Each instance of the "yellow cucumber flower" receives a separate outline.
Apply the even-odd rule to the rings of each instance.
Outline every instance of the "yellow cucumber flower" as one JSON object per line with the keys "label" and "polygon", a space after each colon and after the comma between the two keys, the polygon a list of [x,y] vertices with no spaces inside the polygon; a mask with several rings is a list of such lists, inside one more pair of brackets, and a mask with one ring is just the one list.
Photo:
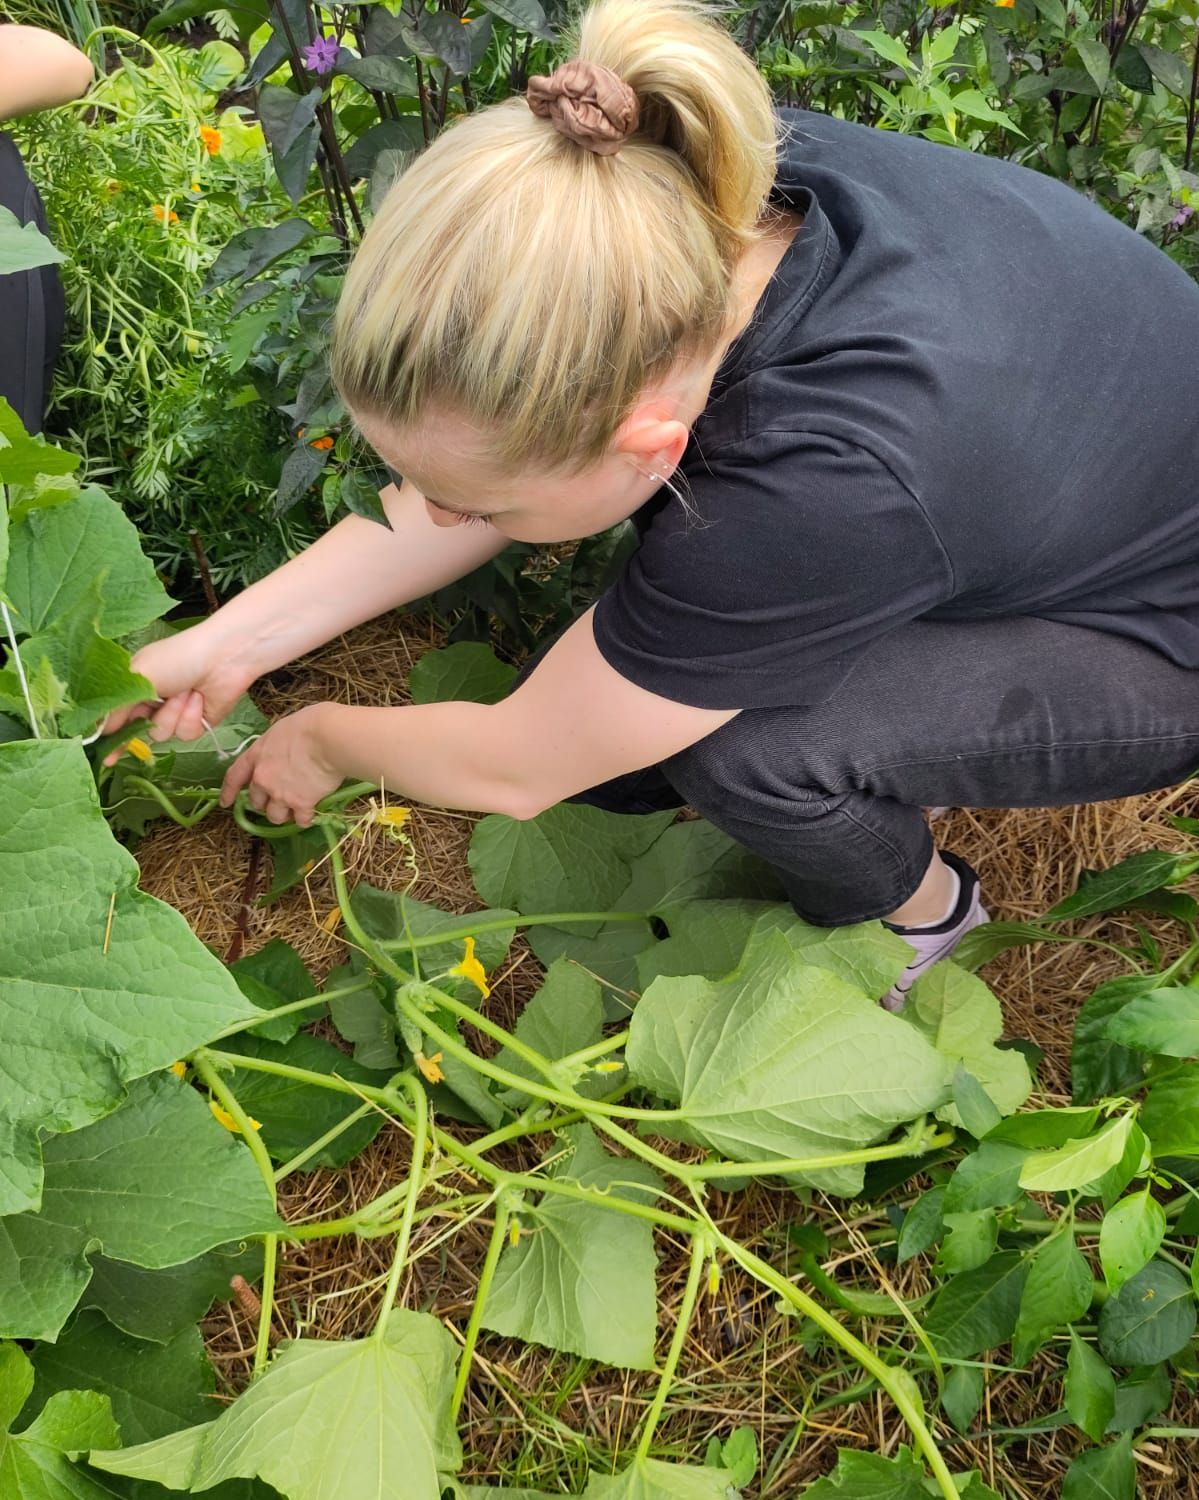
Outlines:
{"label": "yellow cucumber flower", "polygon": [[449,971],[450,976],[463,977],[475,985],[484,999],[488,998],[491,992],[486,980],[486,971],[475,955],[475,939],[468,936],[465,940],[465,951],[463,960]]}
{"label": "yellow cucumber flower", "polygon": [[[209,1108],[218,1122],[226,1129],[233,1133],[241,1133],[241,1129],[231,1113],[214,1100],[209,1099]],[[248,1122],[255,1131],[261,1131],[261,1123],[250,1117]]]}
{"label": "yellow cucumber flower", "polygon": [[443,1053],[439,1051],[428,1058],[423,1052],[418,1051],[414,1055],[414,1060],[419,1070],[428,1083],[435,1084],[444,1081],[444,1074],[438,1064],[443,1060]]}

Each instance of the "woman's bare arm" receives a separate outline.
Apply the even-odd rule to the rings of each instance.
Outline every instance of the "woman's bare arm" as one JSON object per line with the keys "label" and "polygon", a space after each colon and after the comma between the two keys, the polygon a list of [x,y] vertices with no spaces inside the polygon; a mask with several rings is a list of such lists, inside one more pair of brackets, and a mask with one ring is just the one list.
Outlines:
{"label": "woman's bare arm", "polygon": [[0,119],[12,118],[65,103],[82,95],[93,82],[94,72],[91,62],[83,53],[64,39],[41,28],[14,24],[0,24]]}

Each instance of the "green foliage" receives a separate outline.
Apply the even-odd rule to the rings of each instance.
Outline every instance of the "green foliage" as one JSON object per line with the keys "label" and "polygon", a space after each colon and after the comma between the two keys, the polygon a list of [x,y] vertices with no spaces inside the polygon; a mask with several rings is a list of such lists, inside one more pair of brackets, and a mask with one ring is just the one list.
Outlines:
{"label": "green foliage", "polygon": [[4,1420],[4,1430],[0,1437],[0,1492],[9,1500],[109,1500],[110,1492],[77,1469],[70,1460],[93,1447],[119,1441],[108,1397],[92,1392],[58,1391],[42,1408],[35,1420],[18,1432],[11,1431],[34,1387],[34,1372],[26,1355],[16,1344],[0,1344],[0,1415]]}

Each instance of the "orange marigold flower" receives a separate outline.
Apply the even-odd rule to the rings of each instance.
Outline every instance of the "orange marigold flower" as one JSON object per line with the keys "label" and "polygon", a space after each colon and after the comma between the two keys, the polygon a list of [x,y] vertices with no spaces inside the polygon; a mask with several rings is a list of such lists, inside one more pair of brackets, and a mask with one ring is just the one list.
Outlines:
{"label": "orange marigold flower", "polygon": [[1014,8],[1015,0],[995,0],[996,8]]}
{"label": "orange marigold flower", "polygon": [[178,214],[173,210],[166,210],[162,204],[153,204],[151,210],[152,214],[159,222],[174,223],[178,223]]}
{"label": "orange marigold flower", "polygon": [[325,452],[330,450],[334,445],[334,439],[331,435],[326,435],[312,440],[310,446],[318,451]]}
{"label": "orange marigold flower", "polygon": [[218,129],[207,126],[201,126],[198,133],[209,156],[219,155],[222,145],[222,134]]}

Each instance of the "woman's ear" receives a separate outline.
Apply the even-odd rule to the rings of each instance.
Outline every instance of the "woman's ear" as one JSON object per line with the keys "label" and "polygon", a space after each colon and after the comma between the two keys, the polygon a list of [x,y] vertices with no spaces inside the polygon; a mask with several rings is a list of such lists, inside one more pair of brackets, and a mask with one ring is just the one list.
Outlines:
{"label": "woman's ear", "polygon": [[676,418],[656,413],[648,404],[628,418],[616,435],[615,443],[616,451],[646,474],[653,473],[665,478],[676,468],[688,443],[690,435],[687,425]]}

